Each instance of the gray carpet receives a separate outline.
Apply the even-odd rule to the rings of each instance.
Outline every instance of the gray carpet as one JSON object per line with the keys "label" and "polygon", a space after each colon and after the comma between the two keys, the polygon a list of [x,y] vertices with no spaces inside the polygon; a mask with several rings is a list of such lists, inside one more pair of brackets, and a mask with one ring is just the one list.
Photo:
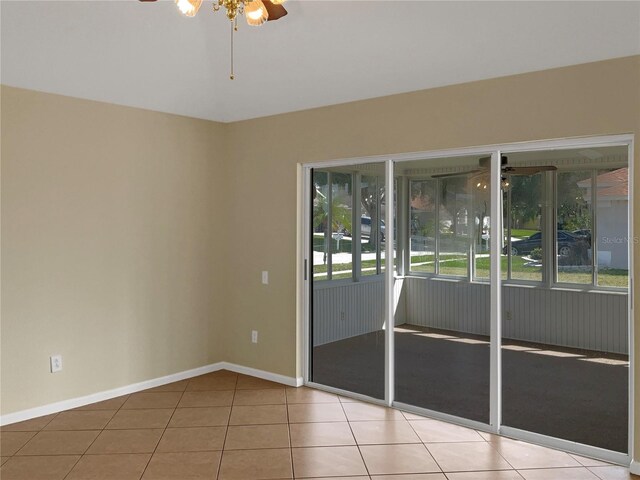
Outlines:
{"label": "gray carpet", "polygon": [[[542,355],[503,349],[503,425],[621,452],[627,452],[628,394],[628,368],[623,365],[613,365],[580,360],[576,358]],[[489,347],[485,344],[462,343],[397,331],[395,337],[396,363],[396,401],[486,423],[489,423]],[[384,398],[384,331],[378,331],[313,348],[312,381],[378,398]],[[594,352],[579,351],[582,355],[602,357]],[[521,342],[505,342],[505,344],[528,345]],[[577,352],[573,350],[553,348],[558,351]],[[451,332],[421,329],[446,334]],[[619,356],[608,356],[615,359],[626,359]],[[463,335],[472,339],[483,338]],[[550,348],[527,344],[531,347]]]}

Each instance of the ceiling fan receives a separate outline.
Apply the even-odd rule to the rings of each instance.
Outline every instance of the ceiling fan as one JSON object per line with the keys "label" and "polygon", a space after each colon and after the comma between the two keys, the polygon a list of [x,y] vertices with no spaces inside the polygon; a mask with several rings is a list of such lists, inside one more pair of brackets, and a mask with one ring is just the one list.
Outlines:
{"label": "ceiling fan", "polygon": [[[534,175],[541,172],[548,171],[556,171],[557,167],[550,165],[516,167],[508,166],[508,157],[504,156],[501,156],[501,173],[503,176],[508,175]],[[479,168],[472,170],[450,173],[432,175],[432,178],[443,178],[470,175],[473,177],[481,175],[489,174],[491,157],[483,157],[479,159]]]}
{"label": "ceiling fan", "polygon": [[[280,19],[289,12],[281,5],[287,0],[213,0],[213,11],[217,11],[224,7],[226,15],[231,24],[231,68],[230,79],[234,80],[233,63],[233,34],[238,28],[238,15],[244,15],[248,24],[252,26],[259,26],[268,21],[272,21]],[[188,17],[194,17],[198,12],[202,4],[203,0],[175,0],[176,5],[181,13]],[[141,2],[155,2],[158,0],[138,0]]]}

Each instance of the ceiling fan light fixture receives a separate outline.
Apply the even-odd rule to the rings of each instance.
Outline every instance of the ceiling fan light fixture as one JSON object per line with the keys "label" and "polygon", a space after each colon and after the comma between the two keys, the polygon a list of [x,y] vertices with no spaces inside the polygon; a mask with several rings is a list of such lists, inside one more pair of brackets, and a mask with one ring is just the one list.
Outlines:
{"label": "ceiling fan light fixture", "polygon": [[188,17],[194,17],[197,13],[202,3],[202,0],[174,0],[177,6],[181,13]]}
{"label": "ceiling fan light fixture", "polygon": [[261,0],[252,0],[245,3],[244,8],[245,15],[247,23],[252,26],[259,26],[263,24],[267,21],[269,16],[266,8]]}
{"label": "ceiling fan light fixture", "polygon": [[285,3],[286,0],[271,0],[271,3],[275,5],[280,5],[284,3]]}

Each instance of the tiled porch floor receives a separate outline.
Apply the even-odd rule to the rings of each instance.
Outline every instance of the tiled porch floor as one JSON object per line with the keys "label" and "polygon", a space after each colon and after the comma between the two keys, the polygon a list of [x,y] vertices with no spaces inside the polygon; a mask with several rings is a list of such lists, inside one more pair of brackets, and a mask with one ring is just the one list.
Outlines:
{"label": "tiled porch floor", "polygon": [[547,480],[614,480],[638,478],[629,474],[627,469],[429,419],[303,387],[293,388],[224,370],[141,392],[0,428],[1,456],[0,479],[5,480],[183,480],[209,479],[231,480],[311,478],[397,480]]}

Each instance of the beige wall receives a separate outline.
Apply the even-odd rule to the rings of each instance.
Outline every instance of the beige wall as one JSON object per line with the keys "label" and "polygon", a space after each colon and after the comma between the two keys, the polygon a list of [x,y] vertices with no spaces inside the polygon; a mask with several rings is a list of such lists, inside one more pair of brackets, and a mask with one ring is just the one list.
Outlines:
{"label": "beige wall", "polygon": [[[343,158],[588,135],[640,133],[640,56],[452,86],[292,113],[231,124],[230,139],[235,148],[231,152],[230,188],[243,198],[230,204],[230,229],[241,233],[229,247],[235,268],[229,270],[229,284],[245,286],[231,291],[227,311],[233,322],[228,323],[229,361],[292,376],[302,372],[296,368],[295,317],[296,307],[297,189],[296,164]],[[251,328],[259,329],[262,336],[258,346],[249,343]],[[270,269],[270,286],[260,285],[260,271]],[[247,132],[252,132],[251,139],[261,132],[265,140],[245,141]],[[640,169],[636,169],[636,179],[640,178]]]}
{"label": "beige wall", "polygon": [[[296,353],[300,345],[296,303],[298,164],[340,158],[587,135],[640,133],[640,57],[631,57],[345,104],[225,125],[7,88],[2,88],[2,387],[3,413],[110,388],[221,360],[291,376],[302,374]],[[59,375],[48,374],[47,357],[56,351],[65,355],[65,371]],[[261,285],[260,271],[270,271],[270,285]],[[261,332],[258,345],[249,342],[252,328]],[[640,168],[634,179],[640,185]]]}
{"label": "beige wall", "polygon": [[[243,286],[229,291],[227,334],[229,361],[287,375],[301,375],[301,365],[296,362],[296,348],[300,348],[300,339],[296,342],[296,249],[298,245],[297,215],[296,164],[342,158],[578,136],[630,133],[640,136],[640,56],[632,57],[446,87],[275,116],[231,124],[230,139],[235,148],[231,153],[230,187],[242,200],[230,203],[230,231],[242,232],[228,248],[234,267],[229,270],[229,285]],[[261,269],[270,270],[270,286],[259,285]],[[250,344],[250,329],[259,329],[261,337],[259,345]],[[636,232],[640,227],[640,208],[635,209]],[[640,168],[635,168],[635,184],[640,186]],[[636,244],[634,258],[639,259],[640,245]],[[634,204],[638,205],[640,189],[636,189]],[[638,354],[635,370],[640,373],[640,358]],[[636,148],[634,162],[638,163],[640,148]],[[636,260],[635,274],[639,274],[640,260]],[[640,328],[636,328],[637,342],[640,346]],[[251,141],[258,135],[262,135],[261,141]]]}
{"label": "beige wall", "polygon": [[[223,267],[226,214],[224,125],[205,121],[12,88],[1,87],[2,243],[1,407],[4,414],[122,386],[223,360],[221,330],[224,295]],[[65,370],[52,376],[49,372],[49,354],[62,353]]]}

